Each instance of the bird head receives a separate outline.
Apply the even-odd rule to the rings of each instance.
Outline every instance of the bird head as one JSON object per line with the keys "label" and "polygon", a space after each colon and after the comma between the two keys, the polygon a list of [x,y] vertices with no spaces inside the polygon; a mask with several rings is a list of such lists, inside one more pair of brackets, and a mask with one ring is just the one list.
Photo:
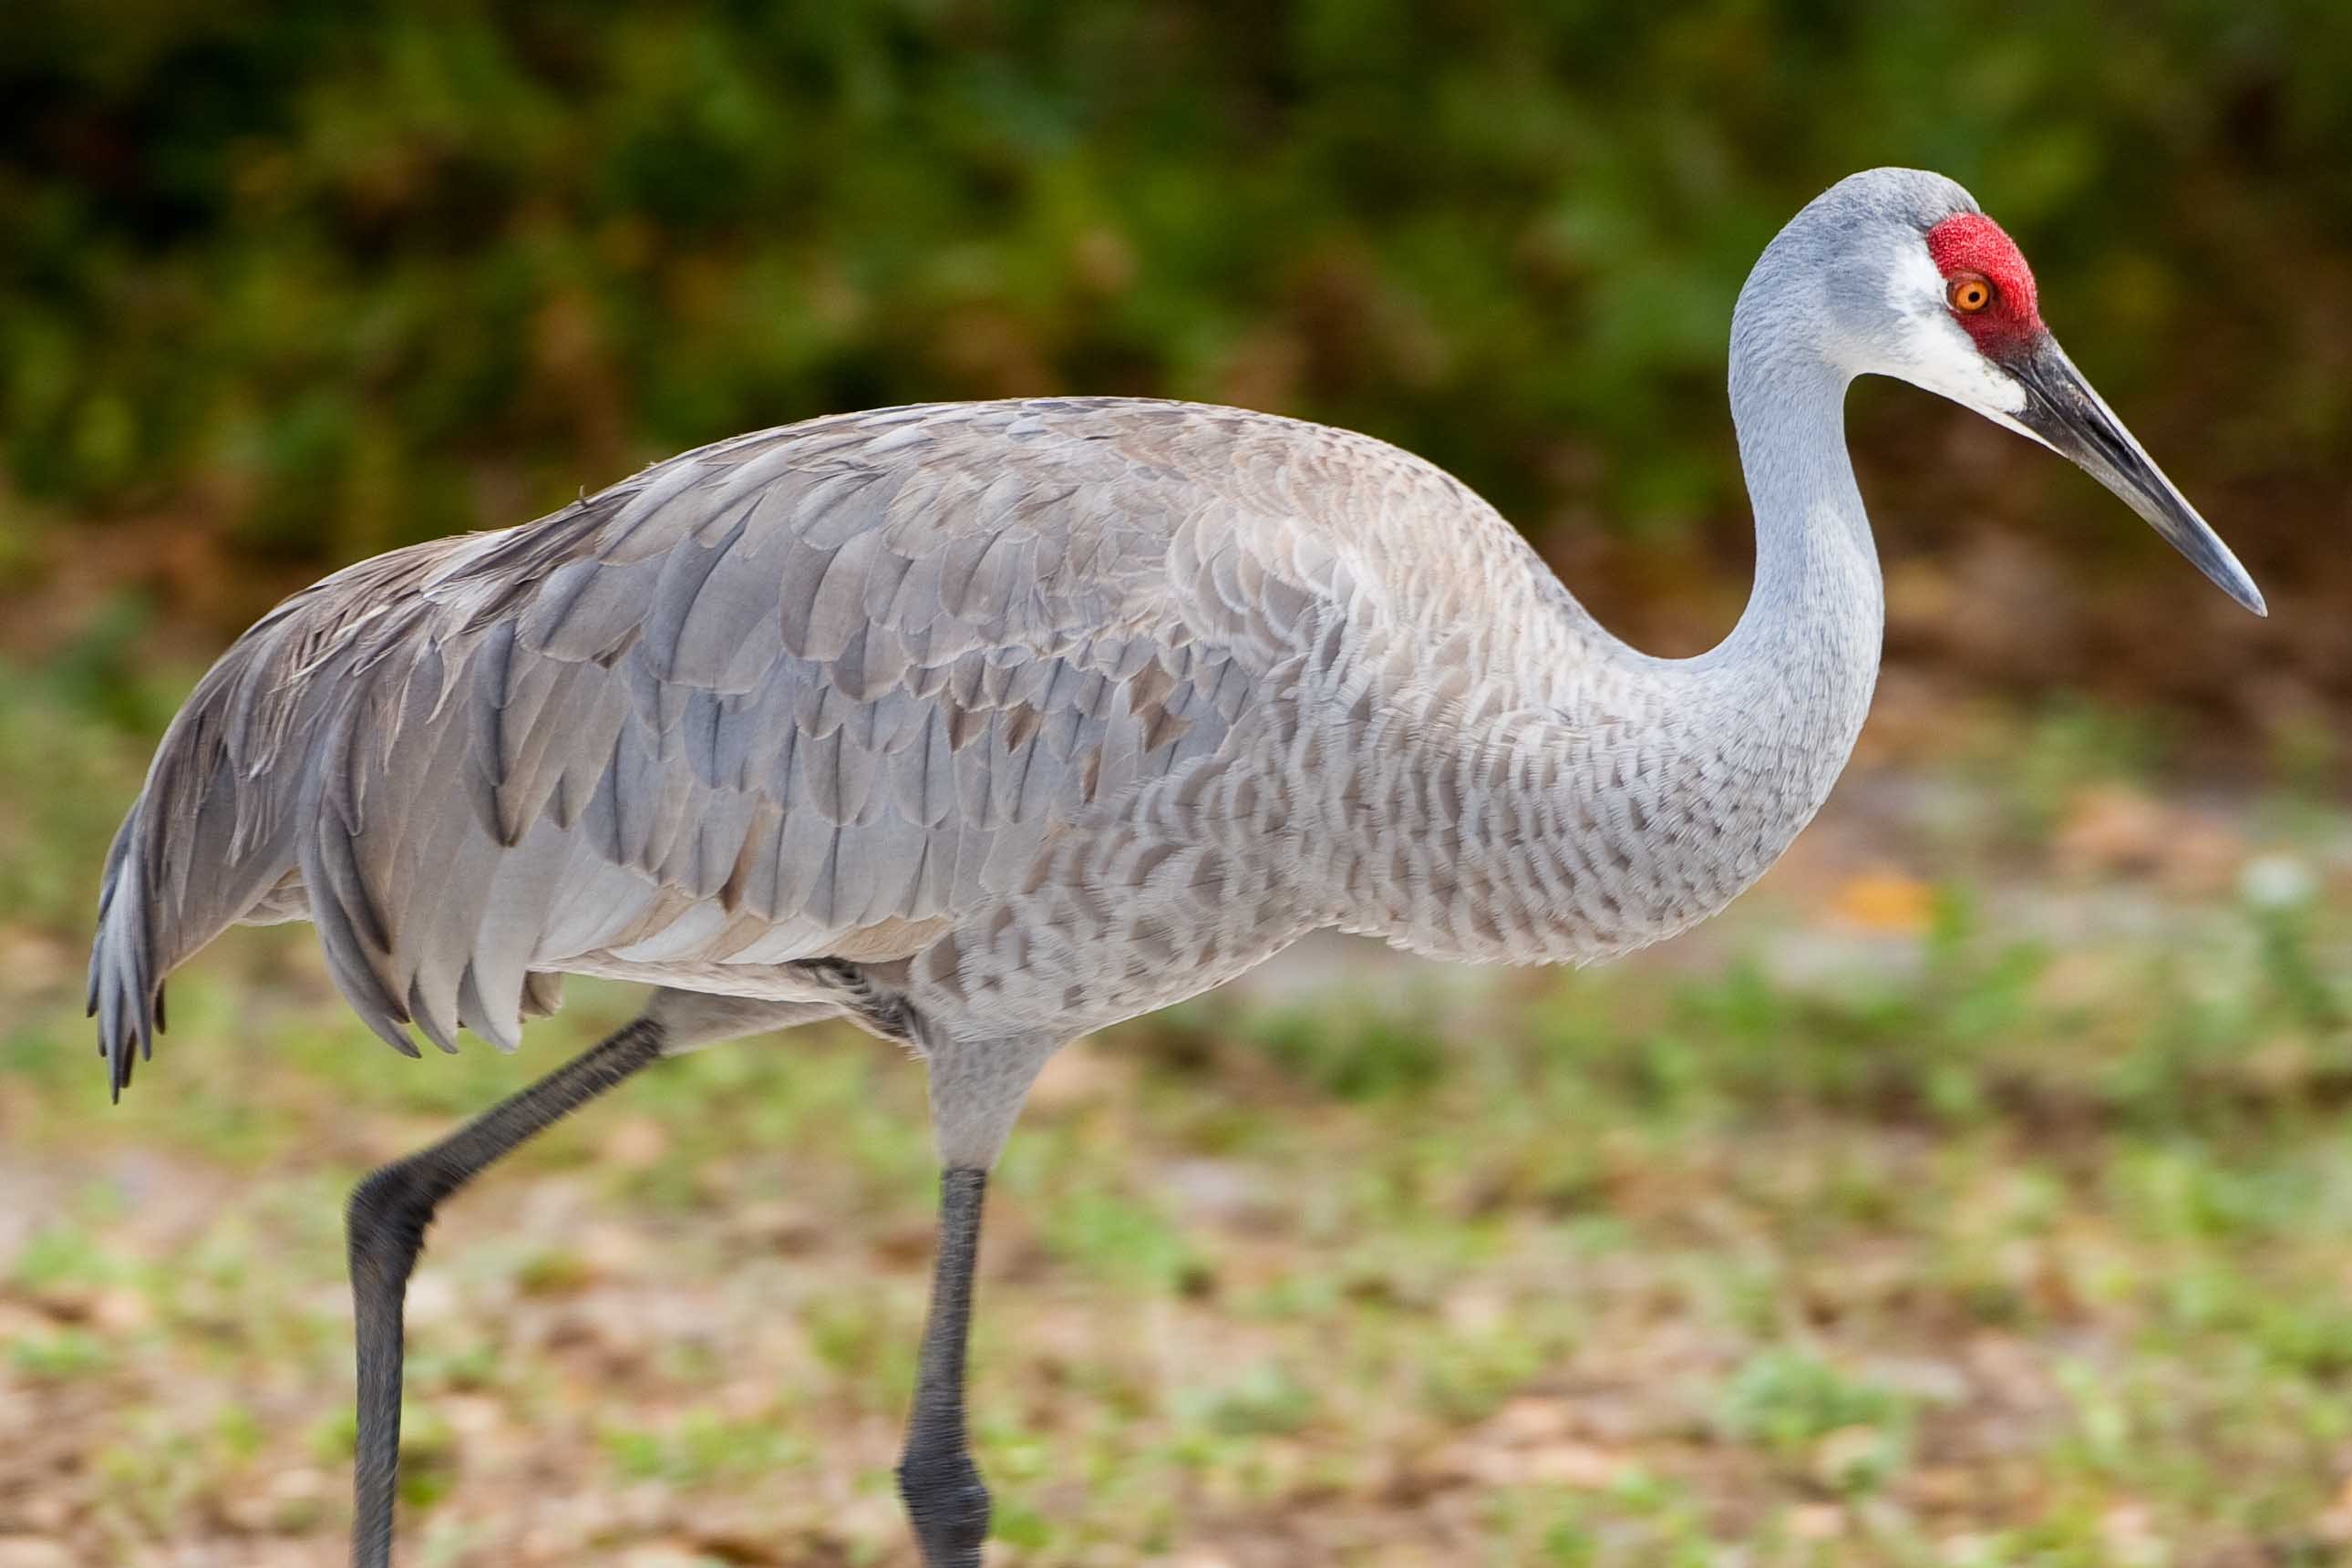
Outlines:
{"label": "bird head", "polygon": [[2034,277],[2016,244],[1961,186],[1937,174],[1883,168],[1850,177],[1814,201],[1776,243],[1793,242],[1784,262],[1817,266],[1835,354],[1847,373],[1890,374],[1948,397],[2067,457],[2119,498],[2236,602],[2258,615],[2266,614],[2263,598],[2241,563],[2077,370],[2042,320]]}

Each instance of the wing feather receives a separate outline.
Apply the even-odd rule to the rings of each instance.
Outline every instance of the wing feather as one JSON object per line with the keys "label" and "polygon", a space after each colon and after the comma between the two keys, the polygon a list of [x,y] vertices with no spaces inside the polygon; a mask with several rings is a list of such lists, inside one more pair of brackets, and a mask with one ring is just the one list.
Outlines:
{"label": "wing feather", "polygon": [[[289,880],[320,926],[331,975],[373,1029],[404,1047],[407,1023],[446,1046],[462,1026],[510,1047],[522,1020],[553,1004],[552,973],[599,951],[701,963],[812,957],[881,923],[950,917],[1018,881],[1048,836],[1223,742],[1315,595],[1276,547],[1286,521],[1248,524],[1233,498],[1257,485],[1229,460],[1235,429],[1294,442],[1315,426],[1112,400],[950,405],[851,416],[740,437],[674,458],[528,526],[380,557],[296,596],[247,635],[184,713],[118,850],[91,988],[108,1041],[139,1038],[161,973]],[[157,848],[163,813],[207,823],[211,857]]]}

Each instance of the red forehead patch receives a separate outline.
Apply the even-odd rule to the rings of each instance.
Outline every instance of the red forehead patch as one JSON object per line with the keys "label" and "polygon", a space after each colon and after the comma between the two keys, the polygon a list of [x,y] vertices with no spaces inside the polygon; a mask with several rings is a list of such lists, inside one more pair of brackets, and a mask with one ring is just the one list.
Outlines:
{"label": "red forehead patch", "polygon": [[2038,334],[2042,330],[2033,277],[2017,246],[1994,220],[1979,214],[1960,214],[1937,224],[1926,236],[1930,257],[1945,278],[1973,271],[1992,282],[1997,296],[1991,304],[1973,314],[1958,314],[1958,321],[1988,353],[1997,343]]}

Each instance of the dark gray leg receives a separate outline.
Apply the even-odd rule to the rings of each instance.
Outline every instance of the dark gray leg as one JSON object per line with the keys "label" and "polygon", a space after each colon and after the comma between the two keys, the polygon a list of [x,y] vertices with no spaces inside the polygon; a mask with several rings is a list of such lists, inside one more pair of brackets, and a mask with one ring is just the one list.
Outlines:
{"label": "dark gray leg", "polygon": [[940,1237],[929,1309],[922,1343],[906,1444],[898,1472],[899,1489],[912,1520],[925,1568],[978,1568],[991,1514],[990,1495],[969,1453],[964,1406],[964,1382],[973,1279],[987,1173],[981,1168],[949,1168],[942,1176]]}
{"label": "dark gray leg", "polygon": [[391,1563],[404,1352],[403,1325],[405,1287],[436,1205],[514,1147],[661,1057],[665,1034],[662,1025],[648,1017],[635,1021],[550,1075],[492,1108],[445,1140],[375,1171],[354,1188],[348,1209],[349,1263],[355,1304],[358,1416],[352,1561],[355,1568],[384,1568]]}

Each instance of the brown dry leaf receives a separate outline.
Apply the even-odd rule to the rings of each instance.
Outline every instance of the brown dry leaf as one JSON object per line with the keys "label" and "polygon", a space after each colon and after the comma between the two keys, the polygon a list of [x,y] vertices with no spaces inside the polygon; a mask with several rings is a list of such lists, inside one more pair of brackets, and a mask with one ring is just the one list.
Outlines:
{"label": "brown dry leaf", "polygon": [[2089,1009],[2104,1006],[2119,987],[2130,982],[2121,973],[2114,953],[2075,947],[2056,952],[2034,982],[2033,994],[2037,1005],[2055,1010]]}
{"label": "brown dry leaf", "polygon": [[2120,1565],[2157,1563],[2167,1560],[2166,1542],[2158,1531],[2147,1507],[2136,1501],[2124,1501],[2112,1506],[2100,1520],[2100,1534],[2113,1562]]}
{"label": "brown dry leaf", "polygon": [[1601,1491],[1619,1483],[1633,1466],[1627,1458],[1596,1445],[1572,1441],[1555,1441],[1522,1447],[1471,1436],[1445,1446],[1431,1458],[1425,1470],[1443,1479],[1496,1489],[1537,1484]]}
{"label": "brown dry leaf", "polygon": [[2227,824],[2203,813],[2184,811],[2175,813],[2176,821],[2163,848],[2158,867],[2159,880],[2168,892],[2188,897],[2215,897],[2233,888],[2249,852],[2244,838]]}
{"label": "brown dry leaf", "polygon": [[1977,1499],[1980,1489],[1976,1474],[1958,1465],[1923,1466],[1909,1472],[1903,1486],[1915,1506],[1927,1510],[1955,1510],[1970,1506]]}
{"label": "brown dry leaf", "polygon": [[2313,1527],[2314,1534],[2328,1544],[2352,1544],[2352,1475],[2347,1475],[2339,1487],[2330,1506],[2320,1513]]}
{"label": "brown dry leaf", "polygon": [[828,1234],[825,1226],[804,1205],[791,1199],[765,1199],[743,1205],[725,1215],[727,1227],[740,1238],[786,1256],[804,1255],[820,1247]]}
{"label": "brown dry leaf", "polygon": [[1631,1467],[1625,1458],[1591,1444],[1565,1442],[1543,1445],[1527,1452],[1521,1471],[1525,1481],[1590,1490],[1608,1489],[1623,1479]]}
{"label": "brown dry leaf", "polygon": [[2169,805],[2132,786],[2112,783],[2086,786],[2071,796],[2053,839],[2053,851],[2062,868],[2074,875],[2145,876],[2157,878],[2168,890],[2182,895],[2212,896],[2231,889],[2248,854],[2243,837],[2228,824],[2209,813]]}
{"label": "brown dry leaf", "polygon": [[42,1537],[13,1535],[0,1538],[0,1568],[74,1568],[75,1557],[63,1544]]}
{"label": "brown dry leaf", "polygon": [[2173,827],[2170,815],[2161,804],[2131,786],[2115,783],[2084,786],[2072,795],[2058,826],[2052,846],[2061,868],[2074,874],[2143,875],[2154,872],[2163,862],[2167,838]]}
{"label": "brown dry leaf", "polygon": [[1846,1510],[1839,1505],[1829,1503],[1810,1503],[1794,1508],[1786,1518],[1789,1532],[1795,1540],[1823,1541],[1838,1539],[1845,1532],[1847,1522]]}
{"label": "brown dry leaf", "polygon": [[1898,871],[1885,870],[1861,873],[1848,879],[1836,889],[1831,910],[1838,920],[1864,930],[1887,934],[1915,935],[1926,931],[1934,912],[1934,890],[1927,882]]}
{"label": "brown dry leaf", "polygon": [[[35,1490],[12,1506],[16,1516],[10,1524],[18,1533],[44,1537],[63,1535],[77,1514],[76,1500],[62,1490],[52,1489]],[[0,1401],[0,1429],[27,1429],[21,1421],[12,1423],[5,1401]]]}
{"label": "brown dry leaf", "polygon": [[578,1236],[577,1255],[593,1280],[625,1279],[645,1272],[655,1265],[655,1250],[649,1237],[633,1226],[601,1221],[583,1227]]}
{"label": "brown dry leaf", "polygon": [[709,1560],[690,1542],[666,1542],[636,1547],[627,1552],[621,1559],[624,1568],[698,1568]]}
{"label": "brown dry leaf", "polygon": [[124,1334],[147,1327],[154,1317],[152,1305],[145,1295],[137,1290],[121,1287],[111,1287],[99,1290],[90,1302],[90,1321],[110,1334]]}
{"label": "brown dry leaf", "polygon": [[2318,1066],[2310,1042],[2294,1035],[2283,1035],[2265,1041],[2246,1052],[2243,1058],[2245,1074],[2253,1082],[2275,1093],[2292,1093],[2312,1081]]}
{"label": "brown dry leaf", "polygon": [[1499,1440],[1515,1445],[1533,1445],[1563,1438],[1575,1427],[1576,1413],[1567,1400],[1524,1395],[1510,1399],[1486,1423],[1487,1431]]}
{"label": "brown dry leaf", "polygon": [[635,1117],[618,1122],[604,1138],[602,1151],[604,1162],[625,1171],[643,1171],[660,1163],[669,1148],[669,1135],[661,1123],[648,1117]]}
{"label": "brown dry leaf", "polygon": [[929,1222],[906,1221],[877,1229],[869,1238],[869,1250],[874,1257],[887,1266],[899,1268],[926,1268],[937,1243],[935,1229]]}
{"label": "brown dry leaf", "polygon": [[1440,1310],[1446,1325],[1458,1334],[1486,1334],[1496,1331],[1508,1321],[1509,1302],[1498,1291],[1474,1287],[1460,1287],[1449,1292],[1441,1303]]}

